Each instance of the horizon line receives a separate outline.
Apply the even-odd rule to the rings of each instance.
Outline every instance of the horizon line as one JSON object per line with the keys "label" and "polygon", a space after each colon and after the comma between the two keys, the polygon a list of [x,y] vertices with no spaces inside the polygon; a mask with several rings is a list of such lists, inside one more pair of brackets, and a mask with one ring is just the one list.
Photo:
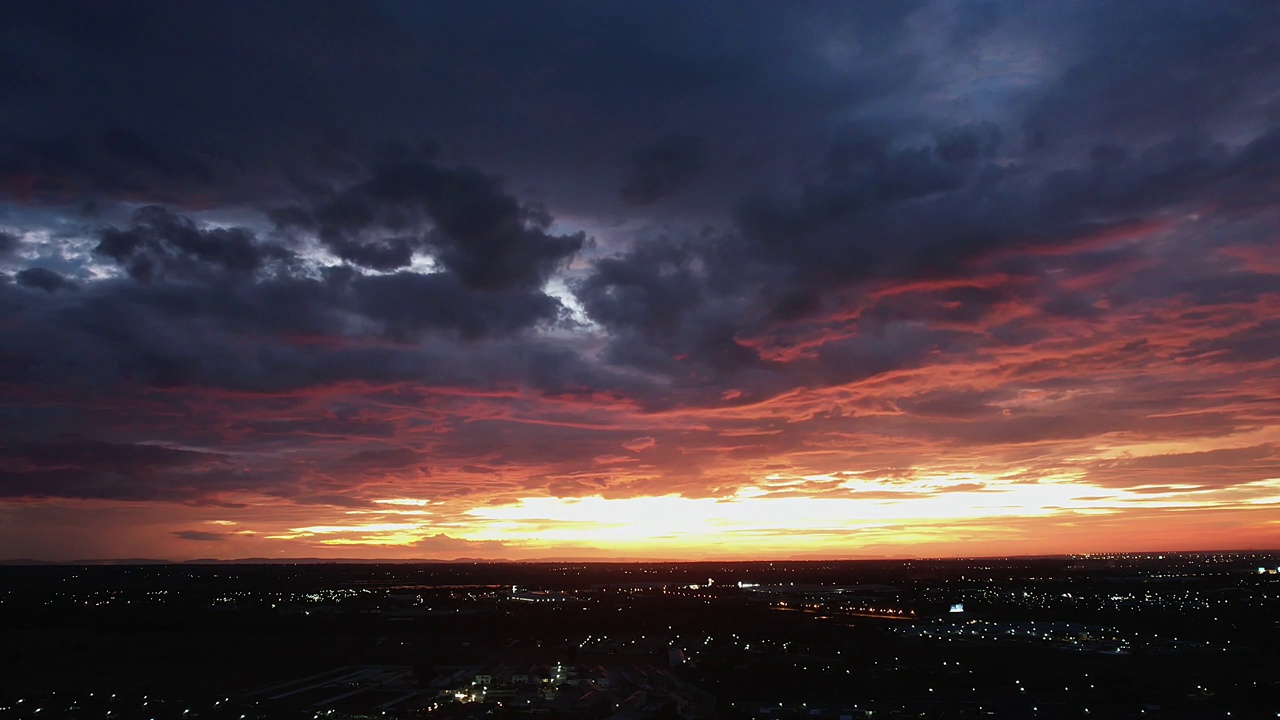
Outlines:
{"label": "horizon line", "polygon": [[251,557],[227,559],[197,558],[182,560],[155,558],[89,558],[60,561],[35,558],[13,558],[0,560],[0,567],[15,567],[39,565],[77,566],[113,565],[120,566],[163,565],[223,565],[227,564],[268,565],[290,564],[303,565],[379,564],[421,565],[430,564],[540,564],[563,563],[588,564],[661,564],[672,565],[772,563],[859,562],[913,562],[1087,558],[1093,556],[1201,555],[1212,554],[1280,554],[1280,548],[1245,548],[1247,549],[1099,551],[1017,555],[930,556],[867,556],[715,559],[573,558],[545,558],[511,559],[458,557],[453,559],[427,558],[330,558],[310,557],[282,558]]}

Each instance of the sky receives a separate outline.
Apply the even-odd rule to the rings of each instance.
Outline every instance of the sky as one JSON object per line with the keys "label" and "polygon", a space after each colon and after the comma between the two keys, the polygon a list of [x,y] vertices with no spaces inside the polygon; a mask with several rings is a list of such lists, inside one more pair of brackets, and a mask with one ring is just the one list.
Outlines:
{"label": "sky", "polygon": [[0,9],[0,559],[162,558],[693,559],[928,557],[1280,548],[1280,5],[1271,2],[953,1],[334,2],[34,2],[0,4]]}

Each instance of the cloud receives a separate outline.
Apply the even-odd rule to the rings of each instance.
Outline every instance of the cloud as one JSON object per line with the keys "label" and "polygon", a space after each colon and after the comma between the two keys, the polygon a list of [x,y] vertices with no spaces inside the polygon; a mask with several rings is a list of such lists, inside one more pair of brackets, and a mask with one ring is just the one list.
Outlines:
{"label": "cloud", "polygon": [[1218,361],[1250,363],[1274,361],[1280,354],[1280,321],[1267,319],[1237,330],[1227,335],[1197,343],[1190,348],[1191,353],[1209,353]]}
{"label": "cloud", "polygon": [[412,545],[416,551],[434,555],[463,553],[465,556],[476,557],[473,553],[500,553],[506,549],[506,544],[500,541],[474,541],[453,537],[443,533],[423,537]]}
{"label": "cloud", "polygon": [[404,468],[415,467],[423,472],[429,472],[426,466],[429,461],[429,454],[408,448],[388,448],[382,449],[360,450],[342,459],[342,464],[349,468],[357,468],[370,471],[399,470]]}
{"label": "cloud", "polygon": [[92,498],[134,501],[153,500],[196,500],[220,487],[234,487],[240,484],[230,476],[224,459],[216,454],[177,449],[148,444],[73,440],[57,441],[24,441],[7,444],[4,448],[4,460],[0,467],[0,496],[11,498]]}
{"label": "cloud", "polygon": [[657,442],[652,436],[642,436],[622,443],[622,447],[633,452],[640,452],[655,447]]}
{"label": "cloud", "polygon": [[384,334],[395,339],[419,337],[423,332],[440,329],[456,329],[463,337],[475,338],[490,334],[506,334],[554,321],[561,315],[562,305],[558,300],[539,291],[509,290],[473,294],[453,273],[424,274],[404,272],[388,275],[358,276],[343,284],[349,291],[357,310],[380,326]]}
{"label": "cloud", "polygon": [[102,228],[98,233],[99,241],[93,252],[117,261],[136,281],[147,282],[167,273],[189,274],[204,265],[235,273],[252,274],[270,260],[289,261],[293,254],[275,243],[259,242],[252,231],[245,228],[199,228],[190,219],[176,215],[163,207],[147,206],[133,212],[132,227],[124,230],[111,227]]}
{"label": "cloud", "polygon": [[207,459],[208,454],[147,444],[125,444],[75,440],[58,442],[21,442],[6,446],[6,458],[39,466],[70,465],[85,467],[99,467],[126,472],[134,472],[159,467],[185,465]]}
{"label": "cloud", "polygon": [[1227,448],[1197,452],[1170,453],[1138,457],[1127,457],[1095,462],[1090,469],[1090,479],[1104,487],[1158,487],[1171,484],[1196,488],[1227,488],[1272,479],[1280,472],[1280,456],[1273,445],[1262,445],[1242,448]]}
{"label": "cloud", "polygon": [[51,294],[64,289],[74,289],[75,285],[59,274],[53,271],[38,267],[31,267],[18,272],[15,276],[16,281],[21,286],[43,290]]}
{"label": "cloud", "polygon": [[[1236,13],[1210,3],[1192,3],[1171,12],[1153,13],[1150,8],[1084,5],[1080,14],[1070,20],[1066,35],[1078,43],[1075,62],[1063,69],[1059,79],[1042,90],[1029,107],[1025,124],[1033,143],[1039,146],[1060,146],[1096,132],[1117,137],[1141,138],[1175,133],[1187,127],[1207,127],[1227,119],[1232,112],[1241,113],[1238,119],[1267,110],[1252,94],[1256,88],[1270,84],[1276,78],[1276,48],[1274,32],[1266,25],[1277,18],[1275,8],[1257,8],[1247,13]],[[1233,34],[1250,40],[1253,52],[1222,40]],[[1143,30],[1151,40],[1139,48],[1132,44],[1133,33]]]}
{"label": "cloud", "polygon": [[[820,2],[514,6],[500,16],[471,5],[300,3],[265,6],[151,4],[78,7],[52,2],[9,8],[0,29],[0,74],[16,112],[0,117],[0,491],[7,507],[61,507],[22,531],[72,556],[55,525],[111,526],[121,548],[145,546],[142,527],[171,542],[215,507],[265,535],[377,514],[370,524],[403,524],[408,511],[430,512],[435,536],[400,553],[536,555],[536,547],[478,545],[475,509],[564,496],[614,500],[668,496],[725,504],[751,488],[775,497],[926,501],[939,489],[1054,493],[1054,507],[1133,491],[1151,512],[1109,507],[1149,530],[1176,524],[1152,508],[1192,486],[1205,507],[1266,507],[1276,407],[1280,138],[1274,9],[1191,2],[1166,12],[1094,1],[1069,4]],[[381,506],[384,498],[431,498],[429,509]],[[1031,532],[1005,518],[1008,536]],[[168,524],[137,521],[150,510]]]}
{"label": "cloud", "polygon": [[372,506],[369,501],[343,494],[316,494],[304,491],[278,493],[285,496],[292,502],[302,506],[315,505],[342,508],[367,508]]}
{"label": "cloud", "polygon": [[693,137],[669,136],[649,145],[638,149],[631,153],[626,176],[619,189],[619,196],[626,204],[634,206],[649,206],[684,189],[702,173],[706,164],[697,141]]}
{"label": "cloud", "polygon": [[427,160],[406,160],[372,166],[367,179],[342,189],[315,193],[308,205],[291,205],[272,212],[280,227],[313,230],[322,243],[344,260],[376,270],[389,271],[408,266],[415,252],[430,253],[435,262],[469,289],[492,290],[538,287],[556,269],[582,248],[586,238],[581,234],[560,235],[547,232],[552,218],[540,208],[524,205],[503,190],[501,180],[467,167],[442,167]]}
{"label": "cloud", "polygon": [[185,530],[181,531],[173,531],[172,535],[181,539],[186,540],[202,542],[221,542],[227,540],[227,535],[223,533],[216,533],[194,530]]}

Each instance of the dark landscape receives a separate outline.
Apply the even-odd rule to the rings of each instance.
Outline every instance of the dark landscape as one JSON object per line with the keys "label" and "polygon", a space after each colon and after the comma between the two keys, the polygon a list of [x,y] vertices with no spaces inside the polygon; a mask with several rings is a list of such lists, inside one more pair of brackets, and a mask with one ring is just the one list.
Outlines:
{"label": "dark landscape", "polygon": [[208,564],[6,566],[0,569],[0,717],[137,718],[802,718],[1259,718],[1280,715],[1280,553],[1222,552],[899,561],[646,563]]}

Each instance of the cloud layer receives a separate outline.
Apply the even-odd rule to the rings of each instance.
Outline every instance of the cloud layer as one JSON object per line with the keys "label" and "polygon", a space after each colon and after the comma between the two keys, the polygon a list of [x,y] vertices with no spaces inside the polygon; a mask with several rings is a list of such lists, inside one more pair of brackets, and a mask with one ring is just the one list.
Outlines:
{"label": "cloud layer", "polygon": [[1184,3],[1173,9],[1099,3],[560,3],[492,8],[364,3],[246,5],[52,2],[0,9],[0,75],[17,109],[0,120],[0,540],[9,557],[160,556],[649,557],[1023,553],[1276,545],[1279,540],[1280,270],[1280,16],[1267,4]]}

